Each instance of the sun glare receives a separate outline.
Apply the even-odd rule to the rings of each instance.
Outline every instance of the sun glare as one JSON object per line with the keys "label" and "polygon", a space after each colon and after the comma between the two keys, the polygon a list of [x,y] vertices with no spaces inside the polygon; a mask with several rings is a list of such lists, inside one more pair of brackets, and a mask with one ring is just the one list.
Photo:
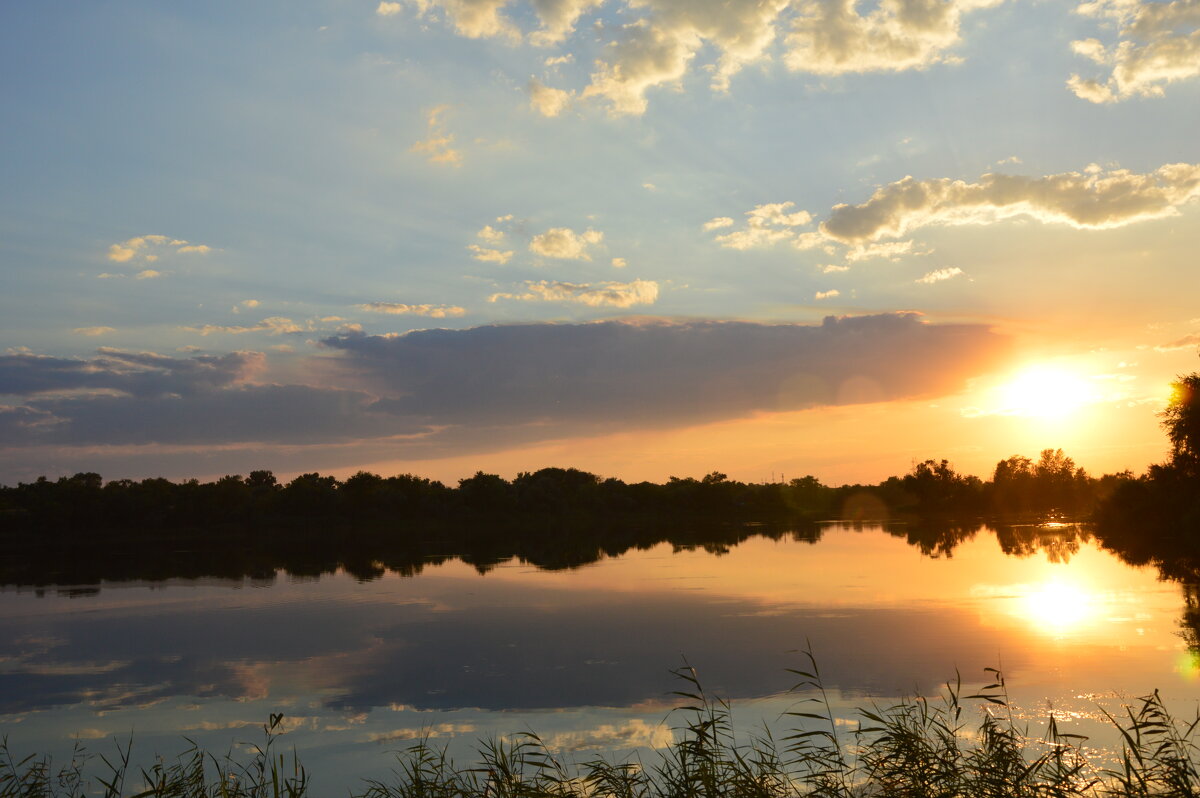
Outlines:
{"label": "sun glare", "polygon": [[1085,379],[1069,371],[1047,367],[1032,367],[1021,372],[1001,388],[1001,401],[1005,412],[1010,414],[1051,418],[1060,418],[1067,415],[1095,399],[1093,389]]}
{"label": "sun glare", "polygon": [[1043,583],[1030,586],[1019,599],[1019,613],[1041,632],[1057,636],[1077,630],[1091,620],[1096,613],[1095,599],[1089,591],[1073,584],[1054,579]]}

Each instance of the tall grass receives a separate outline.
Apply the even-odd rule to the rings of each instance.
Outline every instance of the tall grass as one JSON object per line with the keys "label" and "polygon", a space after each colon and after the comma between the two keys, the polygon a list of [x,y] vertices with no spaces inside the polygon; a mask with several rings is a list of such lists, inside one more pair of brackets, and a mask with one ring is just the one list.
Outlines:
{"label": "tall grass", "polygon": [[[754,734],[739,736],[729,702],[707,695],[694,671],[686,667],[676,672],[682,683],[677,741],[644,759],[572,761],[556,753],[533,732],[484,741],[478,747],[476,761],[462,767],[445,750],[423,739],[399,754],[391,779],[365,782],[358,798],[975,798],[1057,798],[1123,796],[1200,796],[1200,757],[1196,739],[1200,718],[1184,723],[1171,715],[1157,691],[1134,701],[1121,716],[1105,713],[1119,735],[1119,752],[1104,765],[1085,748],[1085,737],[1060,731],[1052,715],[1043,734],[1033,738],[1010,709],[1003,675],[989,668],[993,680],[978,693],[962,696],[961,679],[946,685],[939,698],[909,698],[890,705],[860,708],[858,726],[850,728],[836,718],[815,662],[809,654],[807,670],[795,670],[797,704],[786,716],[791,730],[777,739],[767,727]],[[296,757],[274,752],[279,715],[264,727],[266,739],[243,762],[230,753],[216,757],[193,746],[176,760],[131,772],[128,742],[115,759],[98,757],[103,775],[90,778],[84,772],[98,763],[79,750],[57,771],[48,758],[13,761],[6,739],[0,746],[0,798],[81,798],[87,794],[115,798],[297,798],[311,794],[308,776]]]}

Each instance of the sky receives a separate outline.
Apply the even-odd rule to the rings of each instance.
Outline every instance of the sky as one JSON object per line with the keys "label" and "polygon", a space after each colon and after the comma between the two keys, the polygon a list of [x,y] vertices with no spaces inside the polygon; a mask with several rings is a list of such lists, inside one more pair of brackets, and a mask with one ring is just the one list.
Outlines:
{"label": "sky", "polygon": [[1200,368],[1200,0],[375,0],[304,0],[176,4],[114,0],[87,4],[7,3],[0,10],[0,450],[0,484],[95,470],[108,478],[211,477],[268,467],[278,473],[413,473],[452,483],[479,470],[510,476],[548,466],[572,466],[632,481],[721,472],[752,482],[812,475],[829,484],[878,481],[931,457],[986,478],[998,460],[1060,447],[1092,474],[1144,468],[1168,452],[1158,417],[1174,377]]}

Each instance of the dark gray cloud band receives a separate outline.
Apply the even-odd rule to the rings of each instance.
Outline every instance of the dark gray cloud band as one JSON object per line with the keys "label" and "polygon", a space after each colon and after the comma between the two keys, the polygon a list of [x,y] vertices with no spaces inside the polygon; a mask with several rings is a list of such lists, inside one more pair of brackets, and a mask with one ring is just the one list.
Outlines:
{"label": "dark gray cloud band", "polygon": [[741,416],[749,413],[943,394],[961,388],[965,377],[991,367],[1006,349],[1005,339],[980,325],[931,325],[914,314],[890,314],[849,318],[827,318],[821,325],[775,324],[718,321],[516,325],[415,331],[401,336],[342,335],[325,339],[323,345],[341,351],[341,373],[384,395],[379,407],[452,424],[587,423],[602,421],[657,425]]}
{"label": "dark gray cloud band", "polygon": [[758,412],[941,395],[960,389],[968,377],[993,369],[1008,351],[1006,339],[981,325],[930,325],[913,313],[828,319],[818,325],[701,321],[615,321],[585,324],[530,324],[416,331],[397,336],[337,335],[321,342],[331,354],[311,360],[312,371],[325,374],[318,385],[270,385],[245,381],[262,356],[247,353],[181,358],[105,350],[90,361],[17,354],[0,359],[0,394],[22,398],[0,410],[0,445],[7,447],[173,444],[189,445],[253,443],[311,445],[410,436],[405,453],[432,456],[619,429],[669,427],[746,416]]}

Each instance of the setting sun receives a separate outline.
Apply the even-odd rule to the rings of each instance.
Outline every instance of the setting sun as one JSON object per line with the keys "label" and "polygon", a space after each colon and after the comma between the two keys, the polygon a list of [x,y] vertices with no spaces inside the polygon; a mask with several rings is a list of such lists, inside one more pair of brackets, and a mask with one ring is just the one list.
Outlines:
{"label": "setting sun", "polygon": [[1057,418],[1064,416],[1084,405],[1096,400],[1095,392],[1087,380],[1071,372],[1051,367],[1038,366],[1025,369],[1000,388],[1002,409],[1005,414]]}

